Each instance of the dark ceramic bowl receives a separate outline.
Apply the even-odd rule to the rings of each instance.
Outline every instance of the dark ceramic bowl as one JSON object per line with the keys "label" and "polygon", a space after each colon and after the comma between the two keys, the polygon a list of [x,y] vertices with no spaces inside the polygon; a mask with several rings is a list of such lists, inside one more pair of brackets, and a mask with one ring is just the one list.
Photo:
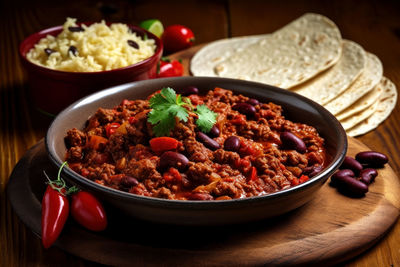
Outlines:
{"label": "dark ceramic bowl", "polygon": [[[29,61],[26,56],[30,49],[43,38],[49,35],[57,36],[62,30],[62,26],[50,28],[31,35],[20,44],[19,51],[22,63],[27,73],[30,90],[30,96],[36,108],[42,111],[53,114],[57,113],[75,101],[85,96],[105,88],[134,81],[149,79],[156,77],[157,64],[161,57],[163,50],[163,45],[160,39],[151,33],[139,27],[129,26],[132,31],[143,37],[145,34],[149,38],[155,40],[156,48],[154,55],[136,64],[125,67],[107,71],[91,72],[70,72],[54,70],[40,66]],[[91,23],[85,23],[87,26]]]}
{"label": "dark ceramic bowl", "polygon": [[344,158],[347,150],[347,141],[346,134],[341,125],[331,113],[313,101],[292,92],[263,84],[239,80],[209,77],[177,77],[175,78],[156,79],[136,82],[118,86],[93,94],[78,101],[68,107],[57,116],[48,130],[45,142],[51,160],[58,168],[63,163],[66,150],[64,139],[68,130],[74,127],[82,129],[87,119],[96,112],[99,107],[111,108],[117,105],[124,99],[144,99],[153,92],[167,86],[177,89],[191,85],[197,87],[204,92],[217,87],[225,88],[266,102],[270,101],[282,105],[287,119],[308,124],[314,126],[325,140],[328,157],[328,164],[322,172],[308,181],[292,188],[267,195],[241,199],[214,201],[186,201],[170,200],[140,196],[102,186],[83,177],[68,168],[64,169],[64,176],[68,181],[94,193],[104,201],[121,210],[129,216],[160,223],[191,225],[216,225],[247,222],[278,215],[299,207],[311,200],[316,192],[340,165]]}

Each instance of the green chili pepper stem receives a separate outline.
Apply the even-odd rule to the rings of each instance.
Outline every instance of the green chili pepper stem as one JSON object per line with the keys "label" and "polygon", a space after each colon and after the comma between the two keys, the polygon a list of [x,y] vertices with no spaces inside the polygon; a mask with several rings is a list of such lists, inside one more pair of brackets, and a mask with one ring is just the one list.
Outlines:
{"label": "green chili pepper stem", "polygon": [[59,169],[58,173],[57,180],[61,180],[61,175],[62,169],[68,164],[66,161],[64,162],[63,163]]}

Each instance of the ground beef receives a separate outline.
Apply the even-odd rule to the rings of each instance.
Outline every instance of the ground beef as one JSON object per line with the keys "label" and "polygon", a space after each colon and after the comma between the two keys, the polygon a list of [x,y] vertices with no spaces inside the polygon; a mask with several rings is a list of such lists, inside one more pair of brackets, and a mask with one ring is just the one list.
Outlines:
{"label": "ground beef", "polygon": [[135,178],[139,181],[145,180],[148,179],[161,179],[161,174],[157,171],[156,166],[157,168],[157,159],[151,158],[150,159],[146,158],[147,159],[142,159],[137,161],[133,159],[133,160],[129,161],[129,162],[123,172],[126,174],[131,176]]}
{"label": "ground beef", "polygon": [[201,143],[194,139],[194,137],[189,138],[183,141],[183,142],[187,155],[189,155],[189,160],[195,162],[205,162],[209,160],[212,160],[213,156],[213,154],[211,150],[207,148]]}
{"label": "ground beef", "polygon": [[[324,140],[318,134],[315,128],[307,125],[285,119],[282,107],[273,103],[262,103],[254,105],[256,112],[249,117],[232,108],[235,104],[248,102],[250,98],[222,88],[216,88],[205,95],[189,95],[192,105],[183,106],[190,111],[186,122],[176,117],[174,126],[167,136],[163,136],[166,148],[160,149],[152,147],[150,141],[157,137],[148,118],[151,108],[148,100],[124,100],[112,109],[99,108],[95,114],[89,118],[84,130],[72,129],[67,132],[65,142],[67,146],[66,159],[73,170],[99,184],[134,194],[168,199],[189,200],[224,200],[264,195],[289,188],[307,180],[305,169],[311,166],[323,167],[326,161],[325,156]],[[216,136],[211,132],[203,132],[218,143],[220,147],[211,149],[195,138],[202,129],[196,124],[200,115],[195,113],[196,105],[204,104],[217,115],[214,127],[220,131]],[[306,152],[300,153],[294,150],[284,149],[279,135],[285,131],[292,132],[306,144]],[[225,139],[236,135],[239,139],[239,145],[232,151],[225,150]],[[180,164],[167,164],[171,157]],[[162,157],[166,151],[173,151],[168,156]],[[161,157],[168,162],[160,164]]]}
{"label": "ground beef", "polygon": [[67,136],[65,137],[65,141],[67,145],[67,147],[82,146],[84,146],[86,143],[86,134],[83,132],[75,128],[73,128],[67,132]]}

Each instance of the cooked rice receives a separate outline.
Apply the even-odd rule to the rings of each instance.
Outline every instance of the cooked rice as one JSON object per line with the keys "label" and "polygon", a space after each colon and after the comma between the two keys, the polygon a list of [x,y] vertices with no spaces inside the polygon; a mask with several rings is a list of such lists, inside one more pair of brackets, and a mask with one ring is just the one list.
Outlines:
{"label": "cooked rice", "polygon": [[[76,32],[72,32],[67,28],[72,27],[77,27],[76,19],[68,18],[63,26],[63,31],[56,37],[48,35],[40,40],[38,44],[28,52],[27,59],[36,64],[56,70],[75,72],[91,72],[109,70],[125,67],[139,62],[150,57],[154,54],[156,47],[154,39],[142,38],[135,33],[131,32],[127,25],[119,23],[112,24],[108,27],[105,22],[95,23],[89,26],[81,25],[84,31]],[[140,48],[135,48],[128,44],[128,40],[134,41]],[[75,54],[69,51],[71,46],[76,47],[77,53]],[[53,52],[49,55],[44,51],[50,48]]]}

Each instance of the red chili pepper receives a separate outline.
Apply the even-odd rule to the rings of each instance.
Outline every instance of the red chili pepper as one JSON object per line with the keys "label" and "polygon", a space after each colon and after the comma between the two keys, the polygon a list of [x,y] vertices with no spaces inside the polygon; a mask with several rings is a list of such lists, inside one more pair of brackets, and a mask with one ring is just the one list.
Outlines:
{"label": "red chili pepper", "polygon": [[58,172],[57,180],[51,181],[45,172],[46,177],[48,180],[48,185],[44,194],[42,201],[42,215],[41,219],[42,239],[42,243],[45,248],[48,248],[56,241],[62,230],[68,217],[69,209],[69,202],[66,196],[77,188],[73,187],[68,190],[68,192],[65,182],[61,177],[62,168],[68,163],[64,162],[61,166]]}
{"label": "red chili pepper", "polygon": [[72,195],[71,200],[71,214],[74,219],[80,224],[86,228],[92,231],[100,231],[104,230],[107,226],[107,219],[105,211],[102,205],[97,198],[90,193],[85,191],[80,191]]}
{"label": "red chili pepper", "polygon": [[121,125],[118,123],[115,122],[113,123],[108,124],[105,126],[106,132],[107,137],[109,137],[116,132],[116,131]]}
{"label": "red chili pepper", "polygon": [[49,184],[46,189],[45,193],[42,200],[42,243],[45,248],[49,248],[58,238],[63,228],[68,217],[69,209],[69,202],[66,196],[61,192],[62,188],[57,188],[53,185]]}
{"label": "red chili pepper", "polygon": [[162,58],[159,63],[159,70],[157,76],[159,78],[167,77],[171,77],[182,76],[184,71],[183,65],[178,61],[176,60],[170,60],[167,58]]}
{"label": "red chili pepper", "polygon": [[164,49],[169,53],[172,53],[192,46],[194,42],[195,38],[194,34],[193,33],[189,28],[182,25],[172,25],[167,27],[166,27],[162,36],[162,40],[164,45]]}
{"label": "red chili pepper", "polygon": [[169,137],[155,137],[157,138],[153,138],[149,141],[151,149],[155,152],[161,152],[165,151],[172,150],[176,149],[178,147],[179,141],[173,138]]}

